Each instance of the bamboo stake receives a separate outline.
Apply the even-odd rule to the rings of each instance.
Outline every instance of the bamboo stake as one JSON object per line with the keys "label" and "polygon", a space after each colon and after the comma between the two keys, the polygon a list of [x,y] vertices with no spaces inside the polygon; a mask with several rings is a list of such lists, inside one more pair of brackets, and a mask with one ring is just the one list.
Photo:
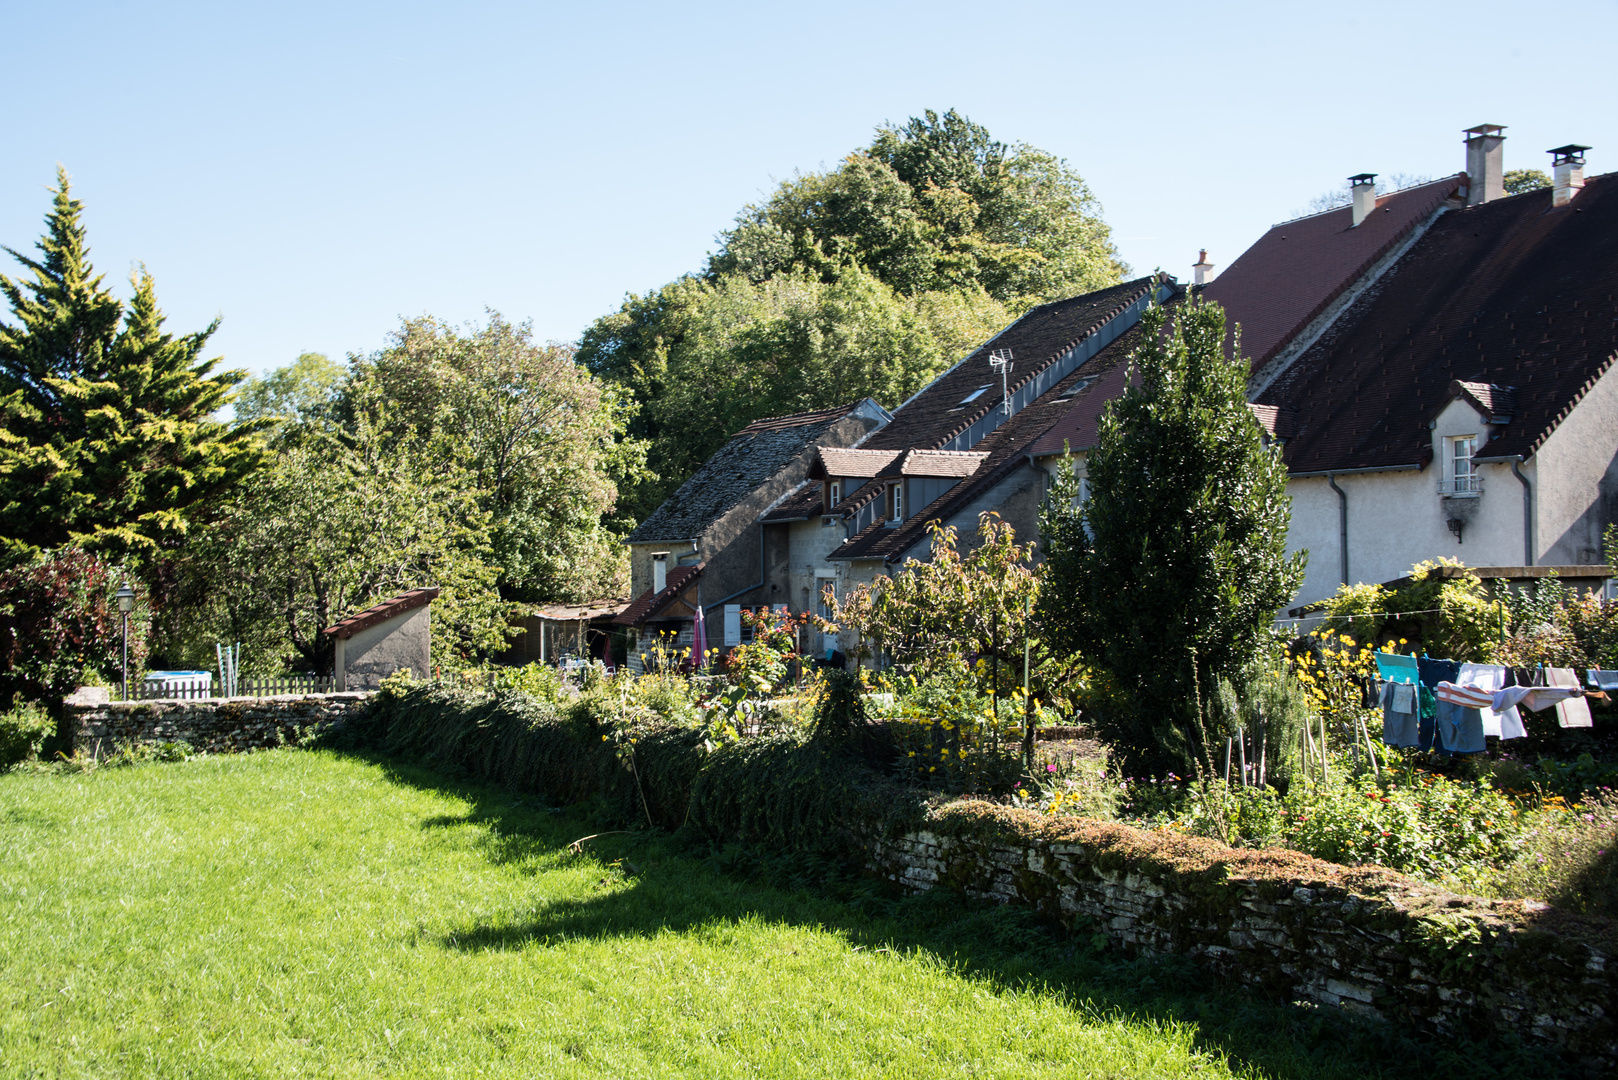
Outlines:
{"label": "bamboo stake", "polygon": [[1323,783],[1330,783],[1327,747],[1328,747],[1324,714],[1322,713],[1319,720],[1320,730],[1320,754],[1321,774]]}

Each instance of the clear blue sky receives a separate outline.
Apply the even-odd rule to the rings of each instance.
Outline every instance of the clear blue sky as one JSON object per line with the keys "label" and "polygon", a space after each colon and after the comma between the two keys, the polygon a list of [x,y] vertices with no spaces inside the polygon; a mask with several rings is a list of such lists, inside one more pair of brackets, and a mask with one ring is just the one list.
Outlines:
{"label": "clear blue sky", "polygon": [[311,349],[337,356],[379,347],[400,316],[426,313],[463,323],[490,307],[532,322],[540,339],[570,340],[624,297],[695,269],[737,210],[795,171],[821,168],[867,142],[876,124],[954,106],[1006,141],[1024,141],[1064,156],[1093,186],[1124,257],[1140,272],[1160,266],[1185,278],[1200,246],[1222,267],[1263,231],[1353,172],[1448,174],[1462,168],[1461,128],[1482,122],[1507,124],[1506,167],[1548,167],[1548,146],[1591,143],[1590,172],[1618,169],[1618,97],[1602,58],[1618,39],[1618,3],[1190,4],[554,4],[79,4],[69,8],[0,0],[7,124],[0,160],[0,244],[27,249],[38,235],[56,163],[66,164],[84,201],[96,265],[119,285],[137,260],[152,269],[173,330],[192,330],[222,315],[215,346],[229,364],[263,372]]}

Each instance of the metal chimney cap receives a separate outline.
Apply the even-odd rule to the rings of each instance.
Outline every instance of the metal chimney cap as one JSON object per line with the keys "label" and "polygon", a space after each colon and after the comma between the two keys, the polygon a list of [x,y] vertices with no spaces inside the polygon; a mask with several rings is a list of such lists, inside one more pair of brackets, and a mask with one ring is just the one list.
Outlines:
{"label": "metal chimney cap", "polygon": [[1553,155],[1553,165],[1570,164],[1576,164],[1581,165],[1585,163],[1583,152],[1589,150],[1590,146],[1574,144],[1567,145],[1546,151]]}
{"label": "metal chimney cap", "polygon": [[1496,135],[1505,130],[1505,125],[1481,124],[1464,130],[1464,134],[1475,137],[1480,137]]}
{"label": "metal chimney cap", "polygon": [[1348,178],[1352,186],[1360,186],[1373,184],[1375,179],[1378,174],[1372,173],[1359,173]]}

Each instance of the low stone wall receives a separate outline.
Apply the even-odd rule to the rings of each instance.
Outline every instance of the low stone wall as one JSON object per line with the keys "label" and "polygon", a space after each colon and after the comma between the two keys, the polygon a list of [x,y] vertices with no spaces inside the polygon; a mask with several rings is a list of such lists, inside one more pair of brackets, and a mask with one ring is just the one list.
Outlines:
{"label": "low stone wall", "polygon": [[1187,954],[1221,975],[1244,983],[1442,1035],[1491,1040],[1505,1033],[1570,1052],[1596,1075],[1611,1075],[1618,1062],[1618,979],[1612,924],[1557,913],[1532,901],[1486,901],[1449,894],[1379,868],[1346,868],[1291,852],[1234,850],[1208,840],[963,801],[931,810],[922,828],[874,842],[873,869],[915,891],[944,885],[995,901],[1028,904],[1067,929],[1100,933],[1130,952]]}
{"label": "low stone wall", "polygon": [[183,741],[200,750],[216,753],[240,752],[294,743],[307,734],[323,726],[341,720],[363,707],[373,695],[366,692],[188,700],[159,700],[66,706],[75,724],[74,752],[104,756],[123,746]]}

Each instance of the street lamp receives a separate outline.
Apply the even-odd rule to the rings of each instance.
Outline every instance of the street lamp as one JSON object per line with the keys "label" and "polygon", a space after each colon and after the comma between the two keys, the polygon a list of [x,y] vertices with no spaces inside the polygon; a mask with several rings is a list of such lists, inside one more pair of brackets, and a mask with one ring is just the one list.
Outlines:
{"label": "street lamp", "polygon": [[128,701],[128,639],[129,617],[134,605],[135,593],[126,580],[121,586],[116,595],[122,619],[123,656],[122,661],[122,699]]}

